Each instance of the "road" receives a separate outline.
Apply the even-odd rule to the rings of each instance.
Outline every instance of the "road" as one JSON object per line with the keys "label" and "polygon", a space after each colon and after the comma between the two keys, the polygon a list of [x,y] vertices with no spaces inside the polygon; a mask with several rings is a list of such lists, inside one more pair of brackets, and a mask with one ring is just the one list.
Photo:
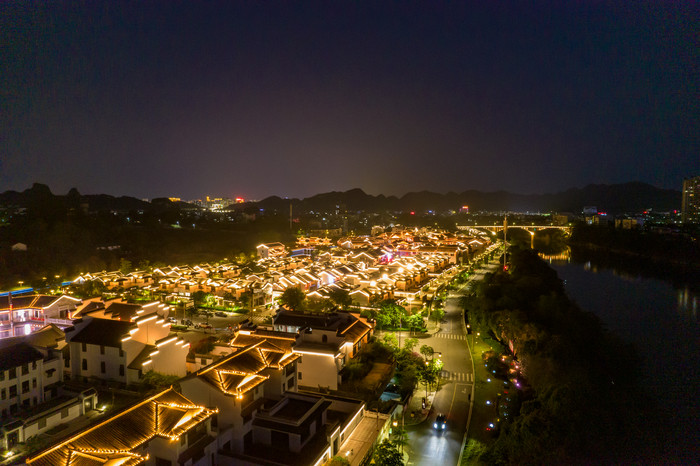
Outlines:
{"label": "road", "polygon": [[[459,290],[449,294],[445,304],[445,315],[439,331],[429,338],[420,340],[419,345],[427,344],[433,347],[436,352],[441,352],[444,365],[440,387],[434,398],[430,414],[424,423],[406,427],[408,439],[406,447],[410,465],[457,465],[467,427],[474,378],[473,368],[467,343],[467,339],[459,300],[466,292],[471,281],[482,279],[484,270],[473,275],[470,281]],[[445,432],[438,432],[433,427],[433,422],[439,413],[447,414],[447,428]],[[493,265],[488,268],[497,267]]]}
{"label": "road", "polygon": [[[469,409],[469,397],[472,391],[473,377],[466,340],[461,321],[461,310],[458,304],[458,295],[447,299],[445,309],[445,316],[440,331],[430,338],[420,340],[420,345],[426,344],[433,347],[435,351],[441,353],[444,366],[439,389],[434,398],[431,410],[426,422],[407,428],[408,442],[409,464],[424,465],[432,464],[453,465],[457,464],[466,427]],[[447,429],[443,432],[436,431],[433,427],[433,422],[438,413],[447,414]]]}

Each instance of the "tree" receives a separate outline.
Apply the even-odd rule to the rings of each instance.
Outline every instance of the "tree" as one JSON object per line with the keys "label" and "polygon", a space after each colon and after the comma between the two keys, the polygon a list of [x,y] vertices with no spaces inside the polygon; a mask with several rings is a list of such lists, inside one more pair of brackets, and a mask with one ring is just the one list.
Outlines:
{"label": "tree", "polygon": [[120,260],[120,264],[119,271],[123,274],[127,274],[133,271],[132,261],[122,258]]}
{"label": "tree", "polygon": [[398,341],[396,335],[393,333],[388,333],[383,336],[383,340],[386,345],[392,348],[394,351],[398,349]]}
{"label": "tree", "polygon": [[384,440],[376,449],[374,453],[374,460],[376,465],[383,466],[403,466],[403,456],[399,450],[398,446],[395,442],[388,440]]}
{"label": "tree", "polygon": [[167,375],[157,372],[150,370],[143,375],[142,384],[147,387],[155,389],[163,389],[167,388],[171,386],[179,386],[177,381],[178,381],[180,377],[175,375]]}
{"label": "tree", "polygon": [[253,306],[252,305],[253,293],[250,291],[244,291],[241,295],[239,299],[239,303],[241,307]]}
{"label": "tree", "polygon": [[438,309],[433,310],[431,314],[431,318],[437,323],[441,321],[444,317],[445,313],[443,309],[438,308]]}
{"label": "tree", "polygon": [[428,345],[422,345],[419,351],[424,356],[426,360],[431,359],[432,359],[434,354],[434,348]]}
{"label": "tree", "polygon": [[332,458],[326,463],[325,462],[325,466],[350,466],[351,464],[347,459],[341,456],[336,456]]}
{"label": "tree", "polygon": [[416,338],[407,338],[404,343],[404,347],[407,351],[411,352],[416,345],[417,347],[418,341]]}
{"label": "tree", "polygon": [[296,287],[291,287],[286,289],[282,294],[279,299],[279,303],[294,311],[298,310],[302,310],[305,298],[305,294],[300,288]]}
{"label": "tree", "polygon": [[[379,304],[380,310],[379,314],[383,317],[382,321],[386,326],[396,328],[400,327],[406,320],[407,312],[405,308],[397,304],[392,300],[384,300]],[[379,326],[380,320],[378,315],[377,322]]]}
{"label": "tree", "polygon": [[406,324],[411,331],[415,331],[419,330],[423,328],[423,316],[419,313],[410,316],[406,318]]}
{"label": "tree", "polygon": [[333,301],[329,299],[316,296],[312,296],[306,298],[303,304],[303,308],[313,312],[328,312],[333,309],[334,305]]}
{"label": "tree", "polygon": [[345,310],[352,305],[352,299],[348,291],[344,289],[340,288],[333,288],[329,293],[329,298],[337,305],[342,309]]}
{"label": "tree", "polygon": [[428,362],[428,361],[420,368],[419,375],[420,380],[424,383],[426,392],[426,398],[428,395],[429,387],[438,380],[438,376],[442,366],[442,362],[434,359]]}
{"label": "tree", "polygon": [[203,291],[200,290],[193,293],[192,294],[192,298],[195,305],[201,305],[206,302],[207,297],[207,293]]}

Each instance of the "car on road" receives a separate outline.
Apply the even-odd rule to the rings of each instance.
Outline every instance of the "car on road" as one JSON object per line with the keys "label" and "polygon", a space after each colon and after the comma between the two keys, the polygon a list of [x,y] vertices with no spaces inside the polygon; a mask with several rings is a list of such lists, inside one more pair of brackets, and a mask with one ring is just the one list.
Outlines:
{"label": "car on road", "polygon": [[181,321],[181,325],[189,326],[193,326],[193,322],[191,320],[187,319],[182,319]]}
{"label": "car on road", "polygon": [[207,323],[200,323],[193,326],[197,329],[209,329],[213,328],[213,326]]}
{"label": "car on road", "polygon": [[441,413],[437,415],[435,420],[433,424],[433,428],[439,431],[442,431],[446,429],[446,415]]}
{"label": "car on road", "polygon": [[229,317],[227,316],[229,315],[222,311],[217,311],[216,313],[215,311],[215,316],[222,317]]}
{"label": "car on road", "polygon": [[177,319],[173,317],[169,317],[168,320],[171,324],[177,324]]}

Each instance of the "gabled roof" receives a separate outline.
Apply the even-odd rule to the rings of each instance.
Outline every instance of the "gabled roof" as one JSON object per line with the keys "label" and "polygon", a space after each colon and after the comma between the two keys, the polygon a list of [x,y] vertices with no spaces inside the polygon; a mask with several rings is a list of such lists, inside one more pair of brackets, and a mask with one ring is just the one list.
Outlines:
{"label": "gabled roof", "polygon": [[[56,296],[36,294],[30,295],[12,296],[11,300],[12,308],[16,310],[19,309],[44,309],[64,298],[75,303],[80,303],[80,300],[66,295]],[[10,297],[9,295],[0,297],[0,311],[5,310],[9,310],[10,306]]]}
{"label": "gabled roof", "polygon": [[0,349],[0,370],[7,370],[16,367],[18,367],[31,362],[43,359],[42,353],[24,341],[14,341],[13,343]]}
{"label": "gabled roof", "polygon": [[106,306],[105,310],[105,314],[111,314],[111,318],[117,320],[128,321],[132,319],[142,307],[141,305],[121,302],[112,302]]}
{"label": "gabled roof", "polygon": [[299,358],[299,355],[289,352],[278,351],[281,348],[271,348],[262,341],[241,349],[198,371],[194,376],[201,378],[217,388],[225,394],[238,397],[266,381],[270,377],[262,373],[267,368],[279,369]]}
{"label": "gabled roof", "polygon": [[80,316],[84,316],[96,311],[105,309],[105,303],[99,300],[90,300],[77,310],[73,315],[74,319]]}
{"label": "gabled roof", "polygon": [[26,464],[54,466],[113,464],[123,466],[138,465],[148,458],[137,454],[134,450],[155,437],[176,440],[195,426],[217,412],[195,404],[171,388],[147,399],[119,413],[92,427],[86,429],[28,459]]}
{"label": "gabled roof", "polygon": [[262,348],[268,351],[274,351],[286,353],[291,351],[293,346],[297,339],[297,333],[273,331],[261,329],[257,329],[254,331],[249,331],[243,330],[239,331],[231,342],[231,346],[239,348],[253,345],[260,342],[264,342]]}
{"label": "gabled roof", "polygon": [[128,335],[130,330],[137,326],[133,322],[108,319],[104,319],[89,317],[85,317],[88,323],[83,326],[70,328],[66,330],[66,340],[69,342],[74,342],[115,347],[120,348],[123,336]]}
{"label": "gabled roof", "polygon": [[[65,341],[65,332],[54,324],[48,324],[40,329],[25,336],[15,338],[23,338],[25,342],[35,347],[48,348],[55,348],[59,346],[59,342]],[[4,340],[0,340],[1,343]]]}

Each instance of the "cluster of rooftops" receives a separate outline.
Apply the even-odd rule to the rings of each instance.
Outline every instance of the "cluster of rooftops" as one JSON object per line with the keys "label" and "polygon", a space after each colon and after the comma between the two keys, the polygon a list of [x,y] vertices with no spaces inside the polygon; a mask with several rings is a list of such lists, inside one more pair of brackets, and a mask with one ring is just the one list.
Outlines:
{"label": "cluster of rooftops", "polygon": [[[216,355],[204,363],[191,355],[189,344],[170,331],[169,306],[156,302],[143,305],[93,299],[78,303],[70,314],[74,324],[64,330],[51,324],[29,335],[0,340],[0,380],[6,380],[5,372],[28,366],[28,377],[39,378],[39,403],[32,407],[34,411],[57,397],[56,390],[63,392],[62,383],[87,382],[94,385],[103,382],[125,386],[141,377],[148,366],[161,373],[179,376],[180,392],[165,390],[66,438],[29,458],[27,464],[76,464],[93,461],[120,464],[139,464],[155,457],[185,464],[268,464],[270,451],[265,445],[271,438],[287,440],[286,450],[298,448],[304,461],[315,462],[332,454],[330,445],[350,442],[353,430],[362,422],[364,406],[360,401],[298,391],[301,359],[308,357],[306,365],[307,381],[314,372],[335,368],[342,351],[351,357],[362,342],[369,341],[372,325],[357,314],[339,311],[322,315],[312,315],[280,309],[275,326],[293,331],[282,331],[271,328],[242,327],[230,333],[228,340],[216,347]],[[12,435],[21,442],[36,431],[36,422],[30,426],[15,421],[23,412],[12,411],[3,424],[2,440],[9,449]],[[2,400],[3,408],[22,403],[22,393],[16,399]],[[50,428],[53,409],[47,409],[43,425]],[[112,363],[126,366],[126,373],[109,370]],[[330,366],[320,367],[312,355],[321,355],[321,364],[328,359]],[[196,446],[191,433],[192,429],[201,429]],[[313,332],[318,342],[305,338]],[[193,457],[206,458],[203,462],[191,461]]]}
{"label": "cluster of rooftops", "polygon": [[73,282],[79,284],[94,280],[111,289],[138,287],[177,298],[201,291],[223,298],[228,297],[239,299],[247,292],[252,293],[254,306],[272,304],[288,287],[299,287],[308,293],[326,298],[334,287],[347,290],[357,304],[368,305],[377,300],[408,296],[415,293],[431,274],[436,274],[452,264],[456,264],[463,256],[485,246],[489,240],[460,233],[437,233],[430,230],[415,232],[411,230],[370,237],[350,237],[339,239],[337,248],[325,251],[312,249],[290,250],[281,243],[266,243],[258,246],[258,260],[254,268],[239,266],[233,263],[203,264],[192,266],[173,266],[157,268],[151,271],[134,271],[126,274],[118,271],[80,274]]}

